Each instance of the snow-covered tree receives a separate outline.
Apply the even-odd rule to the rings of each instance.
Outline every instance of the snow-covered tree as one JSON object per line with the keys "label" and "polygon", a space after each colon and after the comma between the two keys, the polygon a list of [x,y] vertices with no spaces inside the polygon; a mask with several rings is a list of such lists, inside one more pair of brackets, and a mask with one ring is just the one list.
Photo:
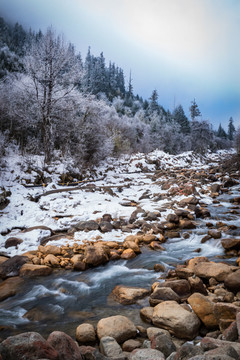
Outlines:
{"label": "snow-covered tree", "polygon": [[34,41],[25,58],[25,71],[30,80],[30,85],[32,88],[33,95],[38,106],[39,113],[41,117],[41,127],[45,156],[45,160],[48,164],[52,158],[54,146],[53,137],[54,126],[57,122],[62,109],[69,108],[72,97],[72,93],[80,76],[81,67],[77,60],[77,58],[74,54],[71,47],[67,46],[62,37],[56,35],[52,28],[49,28],[46,33],[38,40]]}
{"label": "snow-covered tree", "polygon": [[219,137],[225,139],[227,139],[227,134],[223,128],[221,124],[220,124],[218,128],[217,135]]}
{"label": "snow-covered tree", "polygon": [[174,120],[179,124],[181,128],[181,132],[185,134],[189,134],[190,132],[190,125],[189,121],[184,112],[182,105],[178,105],[174,110],[172,115]]}
{"label": "snow-covered tree", "polygon": [[195,98],[191,103],[191,105],[189,109],[190,110],[190,114],[192,121],[194,121],[196,117],[201,116],[201,113],[195,100]]}
{"label": "snow-covered tree", "polygon": [[236,132],[236,130],[233,124],[233,119],[234,118],[230,117],[228,127],[228,138],[231,142],[234,138],[234,136]]}

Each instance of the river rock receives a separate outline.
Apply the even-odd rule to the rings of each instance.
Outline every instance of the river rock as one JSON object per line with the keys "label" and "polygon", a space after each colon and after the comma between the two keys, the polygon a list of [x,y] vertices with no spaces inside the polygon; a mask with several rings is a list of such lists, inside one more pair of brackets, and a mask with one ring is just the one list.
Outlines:
{"label": "river rock", "polygon": [[190,277],[189,276],[188,281],[190,285],[191,291],[193,293],[198,292],[196,293],[200,293],[204,295],[208,295],[207,289],[205,283],[204,285],[203,280],[196,276],[194,277]]}
{"label": "river rock", "polygon": [[0,265],[0,278],[5,279],[8,277],[13,277],[18,276],[21,268],[28,260],[28,257],[16,255],[17,256],[12,257],[5,261]]}
{"label": "river rock", "polygon": [[124,241],[123,246],[126,249],[131,249],[136,253],[141,253],[141,251],[139,247],[136,243],[137,242],[133,241],[127,240],[129,241]]}
{"label": "river rock", "polygon": [[219,302],[214,305],[214,314],[219,323],[222,320],[228,320],[229,323],[233,322],[236,318],[236,315],[239,311],[240,313],[240,307],[233,304],[225,303],[221,303]]}
{"label": "river rock", "polygon": [[89,221],[81,221],[74,226],[74,228],[78,230],[79,231],[85,231],[98,230],[99,226],[99,225],[96,221],[92,220],[87,220]]}
{"label": "river rock", "polygon": [[226,276],[226,278],[224,280],[224,284],[226,288],[234,292],[235,293],[239,291],[240,291],[240,269]]}
{"label": "river rock", "polygon": [[138,340],[132,339],[125,341],[122,345],[122,350],[127,352],[131,352],[136,349],[141,347],[142,346],[142,342]]}
{"label": "river rock", "polygon": [[154,349],[135,349],[130,355],[129,360],[165,360],[165,356],[164,355],[161,351]]}
{"label": "river rock", "polygon": [[227,329],[225,329],[222,335],[222,340],[231,341],[237,341],[238,339],[238,335],[237,322],[235,321],[233,321]]}
{"label": "river rock", "polygon": [[154,307],[153,316],[152,321],[154,325],[167,329],[171,333],[177,337],[192,340],[197,336],[200,325],[200,322],[198,318],[195,313],[192,313],[186,310],[182,307],[175,301],[166,301],[161,303]]}
{"label": "river rock", "polygon": [[0,301],[2,301],[8,298],[9,297],[16,295],[16,294],[20,289],[24,281],[22,278],[18,277],[12,277],[5,280],[1,283],[0,284]]}
{"label": "river rock", "polygon": [[[199,346],[194,346],[193,344],[189,343],[185,343],[178,348],[174,357],[174,360],[187,360],[195,357],[195,356],[204,354],[204,353],[203,349]],[[196,360],[198,359],[197,357]]]}
{"label": "river rock", "polygon": [[51,274],[53,270],[51,267],[44,265],[25,264],[21,267],[19,274],[22,277],[34,277],[43,276],[47,276]]}
{"label": "river rock", "polygon": [[47,255],[47,254],[51,254],[55,256],[61,255],[61,248],[57,246],[51,245],[44,246],[40,245],[39,244],[38,251],[39,251],[44,254]]}
{"label": "river rock", "polygon": [[110,222],[106,221],[101,221],[99,224],[100,231],[104,233],[109,232],[111,232],[113,230],[113,226]]}
{"label": "river rock", "polygon": [[140,310],[140,315],[142,319],[146,322],[151,323],[152,321],[153,311],[153,307],[145,307]]}
{"label": "river rock", "polygon": [[212,338],[208,337],[204,337],[201,341],[200,346],[201,344],[201,348],[205,351],[208,351],[217,348],[221,348],[225,346],[232,346],[240,355],[240,343],[227,341]]}
{"label": "river rock", "polygon": [[56,256],[52,254],[48,254],[44,259],[44,265],[55,267],[59,267],[60,265],[60,261]]}
{"label": "river rock", "polygon": [[109,358],[117,359],[121,360],[121,359],[125,360],[125,356],[123,354],[122,349],[118,343],[113,337],[105,336],[106,337],[102,337],[100,341],[100,351],[101,353]]}
{"label": "river rock", "polygon": [[137,334],[137,329],[133,322],[126,317],[121,315],[117,315],[115,316],[108,317],[100,320],[97,325],[97,334],[99,339],[100,339],[105,336],[109,336],[114,338],[117,342],[121,343],[131,338],[135,338]]}
{"label": "river rock", "polygon": [[157,287],[168,287],[170,288],[182,299],[189,297],[191,294],[190,286],[188,281],[185,279],[181,279],[179,280],[168,280],[162,283],[158,283]]}
{"label": "river rock", "polygon": [[151,347],[152,349],[156,349],[162,352],[166,358],[172,353],[176,351],[176,347],[175,345],[169,336],[165,334],[160,334],[153,336],[151,340]]}
{"label": "river rock", "polygon": [[127,260],[131,259],[136,257],[136,256],[135,252],[131,249],[127,249],[123,251],[121,255],[121,258]]}
{"label": "river rock", "polygon": [[164,301],[171,300],[173,300],[177,302],[180,302],[180,297],[169,287],[156,287],[151,295],[150,294],[149,302],[151,306],[154,306]]}
{"label": "river rock", "polygon": [[5,248],[13,247],[17,248],[23,241],[22,239],[14,237],[12,237],[8,238],[5,242]]}
{"label": "river rock", "polygon": [[191,259],[188,262],[187,268],[193,271],[194,271],[196,265],[202,262],[209,262],[208,258],[206,257],[195,257]]}
{"label": "river rock", "polygon": [[194,267],[194,271],[195,275],[200,277],[201,278],[207,278],[205,279],[214,278],[220,282],[224,281],[225,277],[229,274],[232,273],[231,267],[228,265],[222,263],[206,262],[200,262]]}
{"label": "river rock", "polygon": [[130,287],[122,285],[118,285],[113,289],[112,294],[115,300],[124,305],[128,305],[133,304],[137,302],[137,300],[141,299],[149,295],[150,291],[147,289],[135,287]]}
{"label": "river rock", "polygon": [[221,233],[222,232],[216,229],[211,229],[209,230],[208,231],[208,235],[215,239],[220,239],[222,235]]}
{"label": "river rock", "polygon": [[94,343],[96,340],[96,335],[95,330],[92,324],[84,323],[80,325],[79,325],[76,330],[76,339],[78,343],[83,344]]}
{"label": "river rock", "polygon": [[235,249],[239,250],[240,248],[240,239],[232,238],[225,238],[227,239],[222,239],[221,243],[222,243],[223,248],[227,250],[231,249]]}
{"label": "river rock", "polygon": [[99,246],[87,246],[84,253],[84,261],[87,265],[95,267],[103,264],[107,262],[108,260],[108,256],[103,247]]}
{"label": "river rock", "polygon": [[14,336],[8,337],[7,339],[0,343],[0,352],[3,360],[24,360],[29,359],[33,360],[42,359],[55,360],[59,360],[59,354],[41,335],[36,332],[27,332]]}
{"label": "river rock", "polygon": [[82,358],[80,350],[78,346],[74,340],[68,335],[63,332],[59,331],[53,331],[49,336],[47,340],[48,344],[49,344],[57,351],[58,351],[59,356],[58,360],[82,360]]}
{"label": "river rock", "polygon": [[208,329],[215,328],[218,326],[218,321],[213,312],[214,308],[214,303],[207,297],[199,293],[195,293],[188,298],[188,302],[192,308],[195,313],[201,320]]}
{"label": "river rock", "polygon": [[87,266],[85,262],[82,260],[84,260],[84,256],[81,254],[77,254],[75,255],[71,258],[71,262],[73,266],[74,271],[75,270],[82,271],[86,270]]}

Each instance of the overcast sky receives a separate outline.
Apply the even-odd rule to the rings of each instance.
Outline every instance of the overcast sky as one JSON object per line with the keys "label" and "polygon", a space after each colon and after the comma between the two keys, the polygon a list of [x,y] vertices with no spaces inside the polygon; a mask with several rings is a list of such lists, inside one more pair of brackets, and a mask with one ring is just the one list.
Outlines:
{"label": "overcast sky", "polygon": [[240,0],[67,0],[0,0],[0,13],[5,19],[21,23],[24,27],[36,30],[40,29],[44,31],[51,25],[60,33],[64,33],[66,40],[73,42],[84,59],[89,45],[92,53],[97,56],[103,51],[107,64],[110,59],[123,69],[127,81],[131,69],[133,81],[134,92],[148,99],[155,88],[158,92],[160,104],[172,111],[175,105],[182,104],[188,117],[190,102],[195,98],[204,119],[211,121],[216,129],[220,122],[226,130],[230,116],[234,119],[235,128],[240,125]]}

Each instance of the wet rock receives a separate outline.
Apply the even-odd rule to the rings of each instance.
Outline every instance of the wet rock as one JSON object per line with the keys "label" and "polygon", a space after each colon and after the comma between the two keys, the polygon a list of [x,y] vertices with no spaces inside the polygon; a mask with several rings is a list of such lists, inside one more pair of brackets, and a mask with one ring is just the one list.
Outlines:
{"label": "wet rock", "polygon": [[23,241],[22,239],[14,237],[11,237],[7,239],[5,243],[5,248],[13,247],[17,248]]}
{"label": "wet rock", "polygon": [[84,256],[80,254],[78,254],[74,255],[71,259],[71,262],[73,266],[73,269],[77,271],[82,271],[86,270],[87,266],[85,262],[84,261]]}
{"label": "wet rock", "polygon": [[127,352],[131,352],[136,349],[141,347],[142,346],[142,342],[138,340],[132,339],[125,341],[122,345],[122,350]]}
{"label": "wet rock", "polygon": [[226,288],[234,292],[235,293],[239,291],[240,291],[240,269],[226,276],[224,280],[224,284]]}
{"label": "wet rock", "polygon": [[175,269],[177,276],[182,279],[188,279],[188,278],[193,276],[193,274],[194,274],[192,270],[187,268],[183,265],[177,265]]}
{"label": "wet rock", "polygon": [[208,235],[215,239],[217,239],[221,238],[222,234],[221,235],[221,231],[215,229],[212,229],[208,230]]}
{"label": "wet rock", "polygon": [[134,287],[130,287],[122,285],[118,285],[113,289],[112,294],[115,300],[124,305],[128,305],[136,303],[138,300],[143,298],[149,295],[150,293],[149,289]]}
{"label": "wet rock", "polygon": [[28,332],[17,335],[9,337],[0,344],[0,352],[3,360],[24,360],[28,359],[35,360],[42,359],[55,360],[59,360],[58,352],[39,334],[35,332]]}
{"label": "wet rock", "polygon": [[76,339],[79,344],[84,344],[95,343],[96,341],[96,334],[93,325],[86,323],[82,323],[84,324],[79,325],[76,330]]}
{"label": "wet rock", "polygon": [[151,323],[152,321],[153,311],[153,307],[145,307],[140,310],[140,315],[142,319],[146,322]]}
{"label": "wet rock", "polygon": [[127,240],[126,242],[126,239],[123,243],[123,247],[126,249],[131,249],[136,253],[141,253],[141,251],[139,247],[136,243],[135,241]]}
{"label": "wet rock", "polygon": [[188,302],[192,308],[195,313],[201,320],[208,329],[215,328],[218,326],[218,321],[213,313],[214,307],[214,303],[207,297],[199,293],[195,293],[188,298]]}
{"label": "wet rock", "polygon": [[121,258],[127,260],[131,259],[135,257],[136,257],[136,256],[135,252],[131,249],[127,249],[123,251],[121,255]]}
{"label": "wet rock", "polygon": [[154,325],[161,327],[170,331],[175,336],[180,338],[184,338],[192,340],[197,336],[200,325],[200,322],[198,318],[195,314],[188,311],[182,308],[177,302],[173,301],[167,301],[162,303],[161,303],[154,307],[153,316],[152,321]]}
{"label": "wet rock", "polygon": [[216,184],[212,184],[210,188],[211,192],[214,193],[219,193],[221,188],[220,184],[214,183]]}
{"label": "wet rock", "polygon": [[84,261],[87,265],[95,267],[96,266],[104,264],[108,261],[108,256],[103,247],[99,246],[87,246],[84,253]]}
{"label": "wet rock", "polygon": [[175,293],[177,292],[173,291],[170,287],[156,287],[151,295],[150,294],[149,302],[151,306],[154,306],[164,301],[171,300],[173,300],[177,302],[180,302],[180,297]]}
{"label": "wet rock", "polygon": [[179,216],[175,214],[170,214],[166,217],[168,218],[166,219],[168,222],[178,224],[179,222]]}
{"label": "wet rock", "polygon": [[181,229],[194,229],[196,228],[196,224],[193,221],[185,219],[183,219],[179,221],[179,225]]}
{"label": "wet rock", "polygon": [[18,275],[22,266],[28,261],[28,257],[16,255],[16,256],[13,257],[7,260],[0,265],[0,278],[5,279],[8,277],[14,277]]}
{"label": "wet rock", "polygon": [[99,339],[100,339],[105,336],[109,336],[114,338],[118,343],[121,343],[129,339],[134,338],[136,337],[137,333],[137,329],[131,320],[130,320],[126,317],[121,315],[117,315],[115,316],[108,317],[100,320],[97,325],[97,334]]}
{"label": "wet rock", "polygon": [[191,259],[188,262],[187,268],[193,271],[194,273],[195,266],[200,263],[205,262],[209,262],[208,258],[206,257],[195,257]]}
{"label": "wet rock", "polygon": [[0,265],[9,259],[9,257],[3,256],[0,255]]}
{"label": "wet rock", "polygon": [[239,250],[240,248],[240,239],[232,238],[225,238],[227,239],[222,239],[221,244],[222,242],[222,245],[226,250],[233,249]]}
{"label": "wet rock", "polygon": [[155,336],[162,334],[164,334],[168,336],[170,339],[171,337],[171,336],[168,330],[155,327],[148,327],[147,330],[147,335],[149,340],[150,340]]}
{"label": "wet rock", "polygon": [[1,283],[0,284],[0,301],[2,301],[8,298],[9,297],[16,295],[19,290],[20,290],[22,285],[24,281],[22,278],[18,277],[12,277],[5,280]]}
{"label": "wet rock", "polygon": [[25,264],[21,267],[19,274],[22,277],[34,277],[43,276],[47,276],[51,274],[53,270],[51,267],[43,265]]}
{"label": "wet rock", "polygon": [[47,340],[48,344],[49,344],[57,351],[58,351],[59,356],[58,357],[59,360],[82,360],[82,358],[80,350],[78,346],[74,340],[68,335],[63,332],[59,331],[53,331],[49,336]]}
{"label": "wet rock", "polygon": [[113,337],[105,336],[106,337],[102,337],[100,341],[100,351],[101,353],[109,358],[117,359],[121,360],[121,359],[125,360],[125,356],[123,354],[122,350],[120,346],[117,342]]}
{"label": "wet rock", "polygon": [[154,267],[154,271],[159,272],[164,272],[165,270],[165,266],[161,264],[155,264]]}
{"label": "wet rock", "polygon": [[156,349],[162,352],[166,358],[172,353],[176,351],[176,347],[175,345],[169,336],[165,334],[159,334],[157,335],[152,337],[151,342],[151,347],[152,349]]}
{"label": "wet rock", "polygon": [[204,262],[199,262],[194,268],[194,273],[201,278],[207,278],[205,279],[214,278],[219,282],[223,281],[228,274],[232,273],[231,267],[228,265],[222,263]]}
{"label": "wet rock", "polygon": [[155,349],[135,349],[131,354],[129,358],[129,360],[147,360],[145,359],[152,360],[165,360],[164,354],[161,352]]}

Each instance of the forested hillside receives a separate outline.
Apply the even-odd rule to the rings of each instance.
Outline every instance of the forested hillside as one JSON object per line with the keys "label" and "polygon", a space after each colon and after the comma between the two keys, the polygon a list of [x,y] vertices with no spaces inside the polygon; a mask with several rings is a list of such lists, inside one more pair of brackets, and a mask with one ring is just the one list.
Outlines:
{"label": "forested hillside", "polygon": [[103,53],[95,57],[89,48],[85,60],[76,52],[73,44],[67,42],[50,27],[44,35],[40,30],[37,34],[31,30],[27,31],[20,25],[10,26],[1,17],[0,22],[0,128],[1,132],[0,151],[2,156],[6,145],[10,141],[16,142],[22,153],[44,154],[46,163],[52,162],[55,149],[63,156],[68,155],[72,156],[79,167],[89,164],[95,164],[108,156],[118,156],[123,153],[148,152],[157,149],[174,154],[190,150],[202,153],[232,146],[235,130],[231,117],[227,133],[220,125],[218,131],[214,132],[210,123],[203,119],[195,99],[189,105],[190,120],[179,103],[172,112],[160,105],[157,90],[153,90],[150,98],[146,100],[135,94],[131,75],[126,79],[122,69],[113,62],[106,64]]}

